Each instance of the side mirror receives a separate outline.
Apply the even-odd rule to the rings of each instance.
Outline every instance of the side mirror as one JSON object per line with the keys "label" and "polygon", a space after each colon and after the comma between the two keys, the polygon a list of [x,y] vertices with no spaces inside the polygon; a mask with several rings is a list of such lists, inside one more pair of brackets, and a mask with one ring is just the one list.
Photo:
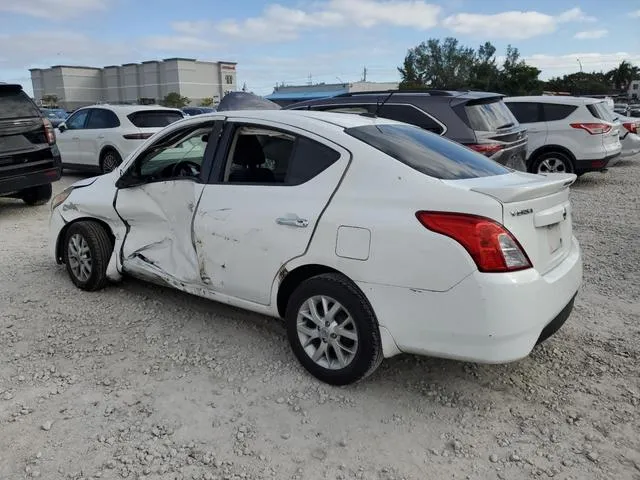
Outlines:
{"label": "side mirror", "polygon": [[58,125],[58,129],[60,132],[61,133],[68,129],[65,123],[66,122],[63,122]]}

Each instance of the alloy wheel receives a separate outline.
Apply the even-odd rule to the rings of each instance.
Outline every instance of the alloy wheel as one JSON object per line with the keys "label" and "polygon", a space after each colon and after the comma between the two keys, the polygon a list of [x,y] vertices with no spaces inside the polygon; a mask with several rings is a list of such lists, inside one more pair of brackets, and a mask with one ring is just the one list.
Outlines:
{"label": "alloy wheel", "polygon": [[67,256],[70,268],[76,278],[82,282],[87,282],[91,276],[92,270],[92,259],[90,249],[88,243],[82,235],[76,233],[69,238]]}
{"label": "alloy wheel", "polygon": [[567,173],[567,167],[564,161],[560,159],[551,157],[550,158],[543,159],[538,168],[538,173]]}
{"label": "alloy wheel", "polygon": [[103,160],[103,169],[105,173],[108,173],[114,170],[118,165],[118,160],[114,154],[110,152],[104,155]]}
{"label": "alloy wheel", "polygon": [[354,321],[347,309],[333,298],[326,296],[315,296],[308,299],[299,308],[297,318],[297,328],[298,338],[303,349],[313,362],[322,367],[332,370],[342,369],[348,366],[355,358],[358,348],[358,332]]}

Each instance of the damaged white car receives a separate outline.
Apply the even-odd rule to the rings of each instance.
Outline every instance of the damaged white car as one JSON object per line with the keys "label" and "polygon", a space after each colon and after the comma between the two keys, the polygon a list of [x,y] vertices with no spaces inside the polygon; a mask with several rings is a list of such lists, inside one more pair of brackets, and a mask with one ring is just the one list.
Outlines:
{"label": "damaged white car", "polygon": [[577,177],[569,173],[546,177],[513,171],[455,143],[414,126],[368,116],[302,111],[229,111],[177,121],[145,142],[115,172],[78,182],[53,199],[51,220],[52,256],[65,265],[72,280],[82,290],[97,290],[125,274],[285,320],[291,347],[302,365],[317,378],[332,384],[349,384],[371,373],[384,358],[404,352],[491,363],[510,362],[527,356],[536,344],[553,334],[568,317],[583,276],[580,249],[572,233],[569,187]]}

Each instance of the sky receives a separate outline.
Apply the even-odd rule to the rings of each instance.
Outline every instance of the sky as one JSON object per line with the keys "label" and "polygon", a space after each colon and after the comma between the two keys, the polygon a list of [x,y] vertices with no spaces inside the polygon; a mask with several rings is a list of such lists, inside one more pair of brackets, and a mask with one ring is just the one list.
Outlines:
{"label": "sky", "polygon": [[210,61],[238,61],[238,88],[246,83],[248,89],[262,95],[271,93],[275,85],[283,82],[290,84],[353,82],[362,79],[365,66],[369,81],[399,81],[397,69],[409,49],[430,38],[456,37],[463,45],[476,47],[486,41],[493,42],[500,56],[509,44],[518,48],[526,62],[542,69],[541,79],[578,71],[581,63],[584,71],[607,71],[624,59],[640,66],[640,0],[366,0],[224,0],[19,0],[0,0],[0,81],[20,83],[31,93],[30,68],[43,68],[58,64],[100,66],[166,58],[178,56]]}

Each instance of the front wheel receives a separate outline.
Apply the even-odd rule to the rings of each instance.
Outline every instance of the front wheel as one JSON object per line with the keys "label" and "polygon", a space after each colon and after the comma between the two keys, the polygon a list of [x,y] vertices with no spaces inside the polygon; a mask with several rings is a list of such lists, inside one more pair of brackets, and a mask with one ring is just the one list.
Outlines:
{"label": "front wheel", "polygon": [[31,187],[26,189],[21,192],[21,197],[24,202],[28,205],[32,206],[43,205],[47,203],[51,199],[52,193],[52,184],[39,185],[41,186]]}
{"label": "front wheel", "polygon": [[94,291],[103,288],[108,282],[106,271],[113,248],[113,244],[105,228],[97,222],[91,221],[80,221],[71,225],[67,230],[64,240],[63,258],[70,278],[78,288],[89,291]]}
{"label": "front wheel", "polygon": [[559,152],[547,152],[537,157],[531,166],[531,172],[539,174],[560,173],[573,173],[574,170],[572,161],[566,154]]}
{"label": "front wheel", "polygon": [[102,155],[100,160],[100,164],[101,170],[103,174],[109,173],[119,166],[122,162],[120,155],[116,151],[111,149],[106,149]]}
{"label": "front wheel", "polygon": [[294,353],[304,368],[321,381],[334,385],[344,385],[353,383],[373,373],[383,359],[379,327],[372,308],[360,290],[346,278],[338,274],[323,274],[304,281],[294,292],[289,300],[286,313],[288,339]]}

